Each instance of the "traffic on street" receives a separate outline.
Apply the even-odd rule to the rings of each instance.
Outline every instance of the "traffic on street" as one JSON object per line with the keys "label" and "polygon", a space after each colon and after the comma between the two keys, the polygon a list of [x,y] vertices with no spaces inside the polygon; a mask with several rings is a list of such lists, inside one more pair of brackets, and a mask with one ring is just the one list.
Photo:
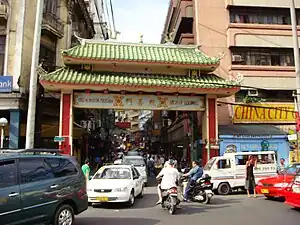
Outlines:
{"label": "traffic on street", "polygon": [[294,209],[280,201],[270,201],[261,195],[256,198],[248,198],[245,193],[233,194],[226,196],[214,196],[210,204],[206,205],[193,202],[181,204],[181,209],[178,210],[178,214],[170,216],[168,213],[161,209],[161,205],[155,205],[157,199],[156,186],[145,187],[145,193],[143,199],[138,199],[133,207],[131,208],[124,204],[105,204],[92,207],[90,206],[87,211],[78,216],[75,221],[75,225],[103,224],[108,225],[130,225],[134,224],[153,225],[187,225],[200,224],[204,225],[215,224],[246,225],[254,224],[275,225],[295,225],[299,223],[300,217],[300,212]]}

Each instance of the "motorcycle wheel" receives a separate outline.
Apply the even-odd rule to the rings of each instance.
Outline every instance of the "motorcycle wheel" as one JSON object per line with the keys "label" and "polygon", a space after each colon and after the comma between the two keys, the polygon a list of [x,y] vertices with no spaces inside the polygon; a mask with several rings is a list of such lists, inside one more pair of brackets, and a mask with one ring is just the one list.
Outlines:
{"label": "motorcycle wheel", "polygon": [[172,215],[174,215],[176,210],[176,206],[172,204],[169,209],[169,213]]}
{"label": "motorcycle wheel", "polygon": [[206,197],[204,202],[202,203],[205,204],[209,204],[211,200],[211,198]]}

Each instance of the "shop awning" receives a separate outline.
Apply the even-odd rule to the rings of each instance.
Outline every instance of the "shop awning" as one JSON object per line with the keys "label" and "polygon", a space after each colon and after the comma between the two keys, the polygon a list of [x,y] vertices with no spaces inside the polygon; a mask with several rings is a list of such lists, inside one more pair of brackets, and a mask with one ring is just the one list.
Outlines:
{"label": "shop awning", "polygon": [[257,136],[271,136],[269,135],[276,136],[283,136],[287,135],[287,133],[272,125],[219,125],[219,136],[224,135],[232,135]]}

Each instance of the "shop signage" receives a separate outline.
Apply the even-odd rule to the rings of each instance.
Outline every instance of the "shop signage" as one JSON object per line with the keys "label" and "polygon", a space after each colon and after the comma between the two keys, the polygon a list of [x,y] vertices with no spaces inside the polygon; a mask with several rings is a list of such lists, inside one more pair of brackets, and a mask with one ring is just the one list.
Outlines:
{"label": "shop signage", "polygon": [[11,76],[0,76],[0,93],[8,93],[12,92],[13,81],[13,77]]}
{"label": "shop signage", "polygon": [[65,137],[59,136],[55,136],[54,138],[54,142],[64,142],[65,141]]}
{"label": "shop signage", "polygon": [[252,105],[243,106],[237,105],[233,106],[234,113],[233,122],[236,123],[295,123],[296,118],[296,114],[293,109],[295,109],[294,104],[250,104]]}
{"label": "shop signage", "polygon": [[149,95],[131,95],[109,94],[99,94],[94,93],[90,94],[82,93],[75,93],[74,96],[74,107],[81,108],[92,108],[115,109],[133,109],[140,110],[138,109],[151,110],[165,110],[198,111],[205,111],[204,98],[199,96],[185,96]]}

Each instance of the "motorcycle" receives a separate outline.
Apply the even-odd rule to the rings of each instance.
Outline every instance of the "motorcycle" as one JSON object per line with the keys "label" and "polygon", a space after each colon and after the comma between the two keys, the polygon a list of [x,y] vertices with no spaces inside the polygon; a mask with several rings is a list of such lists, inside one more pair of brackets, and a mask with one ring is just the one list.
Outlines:
{"label": "motorcycle", "polygon": [[[188,194],[188,199],[194,202],[204,203],[205,204],[209,204],[213,195],[214,195],[212,190],[213,184],[210,182],[211,178],[210,176],[206,175],[204,175],[204,176],[200,178],[190,186],[190,191]],[[183,185],[188,183],[188,179],[187,177],[183,177],[182,176],[181,181]]]}
{"label": "motorcycle", "polygon": [[178,199],[177,189],[178,188],[174,187],[168,190],[164,190],[162,193],[163,200],[162,201],[162,208],[166,208],[169,212],[170,214],[174,215],[177,208],[177,205],[181,202]]}
{"label": "motorcycle", "polygon": [[[163,209],[167,209],[168,211],[171,215],[175,214],[177,208],[177,205],[181,204],[180,203],[180,199],[179,201],[178,196],[177,187],[173,187],[167,190],[162,190],[162,202],[161,204]],[[161,178],[157,180],[160,184],[161,181]]]}

